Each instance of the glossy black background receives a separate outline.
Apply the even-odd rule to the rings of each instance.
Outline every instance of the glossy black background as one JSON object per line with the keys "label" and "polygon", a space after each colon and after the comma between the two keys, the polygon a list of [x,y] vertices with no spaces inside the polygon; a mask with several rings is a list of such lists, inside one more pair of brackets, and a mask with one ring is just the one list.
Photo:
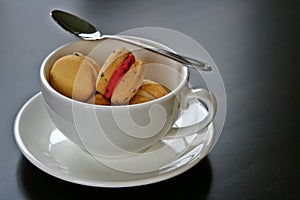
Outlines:
{"label": "glossy black background", "polygon": [[[87,0],[0,0],[0,93],[0,199],[56,199],[93,198],[116,197],[120,195],[125,198],[159,198],[163,194],[172,199],[300,199],[300,159],[299,113],[300,93],[299,85],[300,79],[299,61],[300,31],[300,7],[297,1],[230,0],[226,1],[178,1],[147,1],[129,0],[125,1]],[[67,10],[77,14],[90,21],[106,33],[116,33],[133,28],[148,26],[170,28],[188,35],[203,45],[216,62],[222,75],[227,92],[228,110],[225,125],[219,141],[210,154],[192,169],[176,177],[159,183],[131,188],[108,189],[80,186],[57,179],[39,170],[24,158],[16,145],[13,135],[13,125],[16,114],[24,103],[40,90],[38,74],[40,64],[47,54],[60,45],[77,39],[56,25],[50,17],[50,11],[56,8]]]}

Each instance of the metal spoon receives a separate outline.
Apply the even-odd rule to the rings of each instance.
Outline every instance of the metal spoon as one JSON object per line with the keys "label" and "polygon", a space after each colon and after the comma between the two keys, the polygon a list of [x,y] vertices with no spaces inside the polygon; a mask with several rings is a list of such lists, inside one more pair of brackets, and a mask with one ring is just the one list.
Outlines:
{"label": "metal spoon", "polygon": [[114,35],[102,35],[100,31],[96,29],[93,25],[86,21],[74,15],[61,10],[53,10],[50,14],[55,21],[64,29],[68,31],[74,35],[84,40],[91,40],[108,39],[108,38],[117,40],[132,44],[167,57],[176,61],[188,67],[194,68],[198,70],[205,71],[211,71],[212,69],[210,65],[201,61],[185,56],[181,55],[162,49],[157,48],[152,46],[138,41],[125,38],[120,36]]}

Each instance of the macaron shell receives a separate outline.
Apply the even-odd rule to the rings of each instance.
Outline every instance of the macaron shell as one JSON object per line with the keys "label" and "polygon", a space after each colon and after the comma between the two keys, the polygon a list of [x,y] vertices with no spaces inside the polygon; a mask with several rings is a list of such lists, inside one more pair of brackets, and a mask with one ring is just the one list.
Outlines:
{"label": "macaron shell", "polygon": [[95,89],[95,84],[96,78],[98,74],[96,69],[97,67],[87,59],[81,56],[73,55],[66,55],[57,60],[54,64],[50,71],[50,76],[49,81],[52,87],[59,92],[64,95],[70,98],[81,101],[85,101],[94,93]]}
{"label": "macaron shell", "polygon": [[96,89],[99,93],[104,94],[105,87],[108,85],[109,81],[112,76],[114,72],[118,67],[125,59],[130,53],[130,51],[129,51],[123,47],[121,47],[114,51],[106,60],[102,66],[98,75],[96,82]]}
{"label": "macaron shell", "polygon": [[129,103],[130,104],[135,104],[142,103],[156,99],[157,99],[166,95],[167,94],[168,94],[167,90],[160,84],[156,82],[149,80],[145,79],[147,80],[143,80],[143,84],[141,86],[138,90],[135,96],[132,97]]}
{"label": "macaron shell", "polygon": [[138,88],[142,85],[144,78],[146,70],[146,68],[143,62],[142,61],[137,59],[135,63],[131,66],[127,73],[122,77],[117,85],[114,90],[113,95],[112,93],[111,104],[114,105],[121,105],[128,104],[131,98],[135,95],[138,90]]}
{"label": "macaron shell", "polygon": [[100,68],[97,62],[88,56],[86,56],[79,52],[74,52],[73,55],[79,56],[83,58],[84,59],[85,59],[90,62],[90,63],[92,67],[95,71],[96,74],[98,75],[100,71]]}
{"label": "macaron shell", "polygon": [[142,94],[139,93],[139,92],[130,100],[129,104],[131,105],[132,104],[137,104],[147,102],[153,100],[153,98],[149,98]]}
{"label": "macaron shell", "polygon": [[91,58],[87,56],[84,56],[85,60],[86,58],[88,62],[89,61],[91,65],[95,71],[94,73],[96,74],[96,79],[100,71],[100,67],[96,61],[95,61]]}
{"label": "macaron shell", "polygon": [[166,89],[160,84],[156,82],[148,80],[145,80],[143,84],[140,89],[147,92],[149,94],[156,99],[161,97],[167,94],[168,93]]}

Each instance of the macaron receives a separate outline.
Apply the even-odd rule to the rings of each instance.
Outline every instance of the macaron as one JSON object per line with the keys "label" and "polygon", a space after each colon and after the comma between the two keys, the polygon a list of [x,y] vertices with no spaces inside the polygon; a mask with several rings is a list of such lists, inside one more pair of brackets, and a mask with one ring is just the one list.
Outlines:
{"label": "macaron", "polygon": [[135,94],[137,90],[141,85],[145,75],[146,68],[144,63],[140,60],[136,59],[134,54],[125,48],[121,47],[111,53],[102,66],[97,78],[96,85],[96,90],[106,98],[110,100],[112,105],[121,105],[128,104],[130,100]]}
{"label": "macaron", "polygon": [[129,104],[135,104],[147,102],[153,100],[160,98],[164,96],[169,93],[168,92],[167,89],[160,84],[154,81],[146,79],[144,79],[142,84],[139,88],[135,95],[130,99]]}
{"label": "macaron", "polygon": [[70,98],[80,101],[86,101],[91,95],[95,94],[95,87],[96,79],[100,70],[99,65],[92,59],[79,53],[75,53],[70,55],[66,55],[56,60],[54,64],[50,70],[49,77],[49,82],[52,87],[57,91],[62,94]]}

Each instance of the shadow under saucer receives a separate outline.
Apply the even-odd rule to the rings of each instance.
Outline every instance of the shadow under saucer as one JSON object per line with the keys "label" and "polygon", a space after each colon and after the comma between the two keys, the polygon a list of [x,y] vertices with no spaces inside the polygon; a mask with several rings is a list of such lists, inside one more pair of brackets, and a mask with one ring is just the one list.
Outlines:
{"label": "shadow under saucer", "polygon": [[202,158],[204,159],[189,170],[175,177],[156,183],[134,187],[112,188],[92,187],[71,183],[49,175],[36,167],[23,156],[19,159],[17,176],[20,189],[27,199],[75,199],[79,197],[90,198],[94,198],[99,195],[104,196],[108,195],[113,198],[121,196],[135,199],[139,199],[146,194],[148,198],[157,198],[157,195],[168,193],[168,197],[177,199],[180,198],[193,198],[197,197],[201,199],[205,197],[209,193],[212,177],[210,162],[208,157]]}

